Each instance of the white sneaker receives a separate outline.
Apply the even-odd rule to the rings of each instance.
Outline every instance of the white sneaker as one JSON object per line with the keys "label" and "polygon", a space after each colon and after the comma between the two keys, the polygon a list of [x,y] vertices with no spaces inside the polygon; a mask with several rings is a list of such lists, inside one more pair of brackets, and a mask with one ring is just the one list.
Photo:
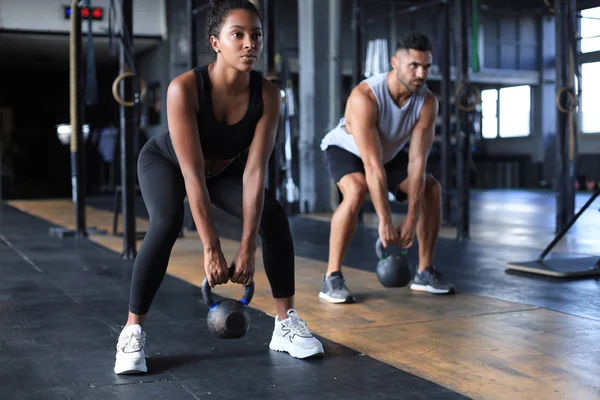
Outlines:
{"label": "white sneaker", "polygon": [[114,370],[115,374],[128,374],[143,373],[147,372],[145,349],[146,334],[140,325],[131,325],[124,328],[120,334],[116,348],[117,348],[116,359]]}
{"label": "white sneaker", "polygon": [[269,345],[270,349],[275,351],[288,352],[291,356],[301,359],[325,353],[321,342],[315,338],[310,330],[307,326],[304,320],[300,319],[297,313],[293,308],[287,311],[288,318],[280,322],[276,316],[275,322],[275,326],[271,341]]}

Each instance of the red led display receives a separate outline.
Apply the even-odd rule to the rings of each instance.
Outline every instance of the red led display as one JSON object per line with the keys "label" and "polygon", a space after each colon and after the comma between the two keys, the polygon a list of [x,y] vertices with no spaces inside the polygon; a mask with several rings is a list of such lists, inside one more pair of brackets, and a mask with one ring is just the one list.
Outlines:
{"label": "red led display", "polygon": [[102,19],[103,15],[103,10],[100,8],[94,8],[92,12],[92,15],[94,19]]}
{"label": "red led display", "polygon": [[[80,12],[82,19],[89,19],[90,17],[94,20],[102,20],[104,13],[102,7],[94,7],[92,8],[84,7],[80,8]],[[70,19],[71,13],[71,6],[64,6],[64,13],[65,19]]]}

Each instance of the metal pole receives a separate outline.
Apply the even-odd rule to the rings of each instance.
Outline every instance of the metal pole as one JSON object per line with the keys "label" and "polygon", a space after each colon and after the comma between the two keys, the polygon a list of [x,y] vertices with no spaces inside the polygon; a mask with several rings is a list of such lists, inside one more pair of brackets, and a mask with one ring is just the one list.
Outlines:
{"label": "metal pole", "polygon": [[80,238],[87,237],[85,215],[85,210],[84,187],[82,177],[82,172],[83,168],[81,151],[83,146],[81,145],[82,137],[82,102],[79,94],[83,92],[82,75],[82,70],[81,66],[82,58],[82,35],[81,16],[78,1],[74,0],[71,6],[71,31],[72,35],[71,40],[71,62],[70,69],[71,79],[70,83],[71,95],[71,167],[72,196],[75,208],[75,237]]}
{"label": "metal pole", "polygon": [[440,59],[441,67],[441,103],[442,125],[441,134],[442,138],[441,147],[441,166],[442,190],[443,202],[442,207],[443,225],[451,225],[451,199],[450,192],[451,188],[450,181],[451,156],[450,137],[450,67],[451,27],[450,6],[448,1],[445,1],[442,6],[443,14],[443,22],[441,31],[446,33],[442,35],[441,51]]}
{"label": "metal pole", "polygon": [[[577,169],[578,143],[578,118],[579,108],[575,108],[572,112],[567,115],[567,142],[568,146],[565,150],[565,156],[567,164],[567,177],[566,181],[567,195],[567,215],[569,220],[575,215],[575,195],[576,197],[575,184]],[[576,90],[575,75],[578,68],[576,64],[576,55],[579,41],[574,38],[576,35],[576,6],[576,0],[568,0],[567,5],[568,13],[565,17],[566,32],[565,41],[565,48],[567,51],[567,56],[568,66],[567,71],[568,75],[567,84]],[[576,94],[581,97],[581,90]]]}
{"label": "metal pole", "polygon": [[[354,36],[354,40],[355,52],[352,85],[354,87],[358,85],[364,78],[363,71],[362,56],[363,58],[363,33],[362,35],[363,22],[361,12],[361,0],[353,0],[352,25]],[[363,223],[364,209],[362,206],[358,215],[358,222]],[[342,194],[336,186],[335,188],[338,193],[339,203],[342,199]]]}
{"label": "metal pole", "polygon": [[[134,202],[134,187],[133,138],[136,130],[135,117],[135,107],[120,106],[121,144],[121,177],[122,199],[123,221],[123,250],[122,257],[125,259],[133,259],[136,255],[136,232]],[[132,21],[133,17],[132,6],[132,0],[122,0],[122,27],[121,32],[129,32],[129,41],[128,45],[129,49],[126,49],[123,41],[120,50],[120,73],[124,73],[132,67],[127,65],[127,59],[126,50],[133,52],[133,38]],[[120,96],[124,99],[132,99],[134,91],[133,84],[133,79],[122,79],[120,85]],[[127,36],[123,35],[125,41]]]}
{"label": "metal pole", "polygon": [[341,103],[340,99],[341,93],[341,62],[340,58],[341,48],[341,0],[329,0],[329,90],[329,129],[335,127],[340,117],[340,109]]}
{"label": "metal pole", "polygon": [[390,6],[390,33],[389,54],[394,56],[396,49],[398,39],[397,34],[397,20],[395,12],[396,10],[396,4],[392,3]]}
{"label": "metal pole", "polygon": [[3,161],[3,151],[2,140],[5,133],[4,130],[4,116],[2,111],[0,108],[0,201],[1,203],[3,199],[2,186],[3,179],[2,181]]}
{"label": "metal pole", "polygon": [[[269,0],[262,0],[263,28],[263,77],[269,77],[271,64],[270,59],[271,56],[270,51],[270,43],[272,40],[270,28],[269,13]],[[255,4],[258,9],[258,0]]]}
{"label": "metal pole", "polygon": [[555,237],[551,243],[545,248],[538,258],[538,261],[542,261],[551,250],[560,240],[568,231],[572,225],[576,222],[579,217],[594,201],[600,194],[600,188],[598,188],[595,193],[591,196],[585,204],[567,223],[559,232]]}
{"label": "metal pole", "polygon": [[[557,194],[556,195],[556,220],[555,231],[558,232],[564,227],[566,222],[564,201],[565,193],[565,165],[563,156],[565,147],[564,141],[566,120],[565,115],[561,112],[557,110],[556,117],[556,153],[558,165],[558,169],[556,185]],[[555,0],[554,4],[555,16],[555,60],[556,82],[556,92],[565,84],[564,68],[565,62],[563,44],[563,39],[564,33],[562,19],[564,12],[562,5],[563,1]]]}
{"label": "metal pole", "polygon": [[[458,215],[457,238],[459,241],[469,239],[469,196],[470,174],[470,140],[471,130],[469,118],[469,113],[465,111],[458,111],[459,117],[459,126],[456,132],[458,145],[457,158],[457,203]],[[457,31],[459,32],[458,39],[460,54],[458,60],[459,80],[457,81],[466,83],[469,79],[468,74],[469,49],[468,42],[468,10],[466,2],[458,1],[455,4],[457,16],[456,21]],[[457,97],[456,101],[466,101],[466,95],[463,99]]]}
{"label": "metal pole", "polygon": [[[556,231],[558,232],[564,229],[574,214],[575,201],[574,182],[575,155],[572,147],[574,139],[570,137],[569,127],[571,115],[558,110],[556,118],[557,150],[557,156],[559,167],[557,183],[556,212]],[[573,33],[568,30],[569,6],[566,1],[555,0],[554,5],[555,12],[556,52],[556,60],[555,64],[556,74],[556,92],[567,86],[573,86],[569,74],[573,74],[569,67],[570,60],[569,49],[569,38]]]}
{"label": "metal pole", "polygon": [[189,45],[190,49],[189,54],[189,59],[188,61],[190,70],[194,68],[197,62],[197,22],[197,16],[195,12],[195,0],[188,0],[187,4],[188,8],[189,20]]}
{"label": "metal pole", "polygon": [[266,34],[264,38],[264,49],[265,53],[264,55],[266,63],[265,75],[270,76],[274,76],[277,74],[275,62],[276,49],[275,42],[275,27],[274,0],[263,0],[264,15],[264,19],[266,26]]}
{"label": "metal pole", "polygon": [[363,77],[362,74],[362,31],[360,9],[360,0],[353,0],[353,9],[352,26],[354,35],[355,55],[354,60],[353,79],[352,86],[357,86],[361,81]]}
{"label": "metal pole", "polygon": [[[280,85],[275,66],[275,53],[274,49],[275,40],[274,1],[263,0],[262,3],[264,37],[263,38],[263,76],[278,86]],[[281,201],[280,190],[280,175],[282,167],[281,162],[281,149],[282,137],[279,133],[282,128],[281,123],[278,127],[278,132],[274,148],[269,159],[266,181],[266,185],[274,194],[279,201]]]}

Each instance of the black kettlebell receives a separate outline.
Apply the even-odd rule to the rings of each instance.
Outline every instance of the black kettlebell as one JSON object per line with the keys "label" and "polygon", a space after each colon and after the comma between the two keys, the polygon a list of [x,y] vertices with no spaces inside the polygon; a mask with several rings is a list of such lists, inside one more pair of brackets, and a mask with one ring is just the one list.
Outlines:
{"label": "black kettlebell", "polygon": [[209,308],[207,319],[207,323],[209,331],[219,338],[226,339],[236,339],[245,336],[250,326],[250,316],[247,310],[247,307],[251,301],[254,293],[254,281],[248,286],[244,286],[244,295],[239,301],[230,299],[224,299],[215,303],[212,298],[211,293],[211,288],[206,277],[201,286],[202,294],[204,301]]}
{"label": "black kettlebell", "polygon": [[380,238],[378,238],[376,244],[376,253],[379,259],[376,270],[377,276],[381,284],[385,287],[403,287],[407,286],[412,278],[412,270],[410,260],[406,251],[403,251],[402,254],[387,254]]}

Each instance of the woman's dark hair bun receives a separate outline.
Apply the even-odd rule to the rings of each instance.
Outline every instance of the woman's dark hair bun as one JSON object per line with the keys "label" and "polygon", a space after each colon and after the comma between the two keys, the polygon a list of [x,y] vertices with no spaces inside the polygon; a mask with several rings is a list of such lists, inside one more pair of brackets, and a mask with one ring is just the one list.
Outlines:
{"label": "woman's dark hair bun", "polygon": [[214,8],[218,8],[230,2],[230,0],[210,0],[210,5]]}
{"label": "woman's dark hair bun", "polygon": [[218,37],[222,26],[228,13],[234,10],[241,9],[247,10],[255,13],[262,23],[262,18],[256,6],[250,0],[210,0],[211,9],[209,10],[206,23],[206,31],[207,37],[210,41],[210,36]]}

